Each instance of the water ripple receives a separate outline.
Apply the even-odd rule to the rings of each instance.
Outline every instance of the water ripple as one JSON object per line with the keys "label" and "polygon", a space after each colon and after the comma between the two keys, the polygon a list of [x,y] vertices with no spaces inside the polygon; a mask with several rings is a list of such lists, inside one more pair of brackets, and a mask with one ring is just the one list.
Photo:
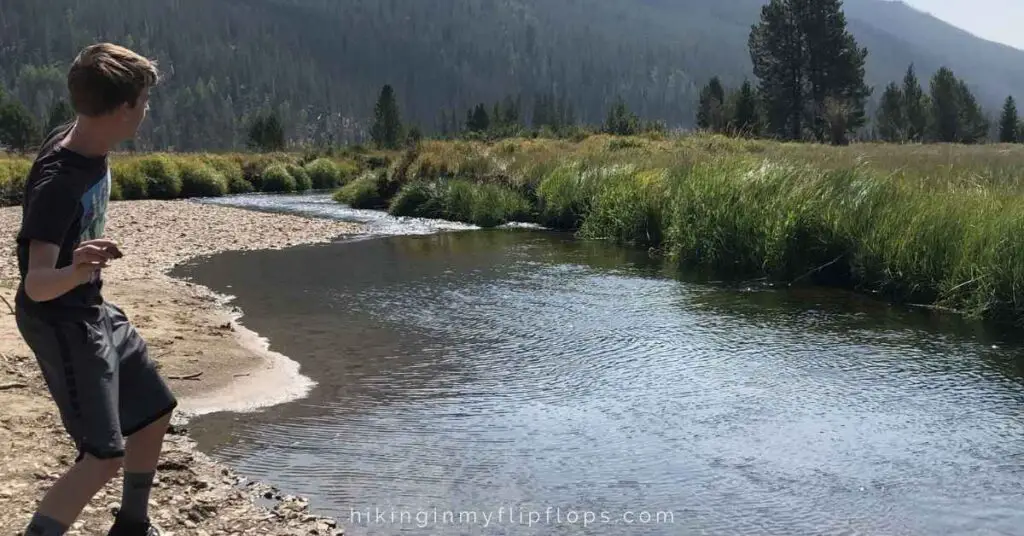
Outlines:
{"label": "water ripple", "polygon": [[[348,534],[681,534],[862,535],[1012,534],[1024,525],[1024,386],[1017,361],[1022,346],[936,331],[901,314],[879,314],[829,294],[797,299],[783,292],[739,292],[661,278],[608,261],[597,247],[524,231],[502,233],[460,233],[446,238],[392,237],[290,252],[259,253],[260,270],[253,274],[253,257],[212,259],[195,277],[203,282],[232,281],[249,323],[300,362],[320,384],[308,399],[236,421],[220,415],[197,420],[197,435],[209,446],[219,434],[213,451],[251,474],[312,496],[316,505],[338,516]],[[543,512],[548,508],[565,510],[672,512],[674,521],[641,525],[503,524],[496,526],[377,524],[349,517],[353,511],[489,510],[496,515],[498,507]]]}

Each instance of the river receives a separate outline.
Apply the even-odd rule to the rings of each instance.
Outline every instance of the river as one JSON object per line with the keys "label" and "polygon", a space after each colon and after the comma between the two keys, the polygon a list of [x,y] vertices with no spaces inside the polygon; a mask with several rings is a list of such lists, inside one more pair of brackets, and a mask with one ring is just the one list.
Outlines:
{"label": "river", "polygon": [[844,292],[815,289],[769,290],[681,276],[641,252],[534,229],[478,230],[455,224],[398,220],[333,204],[326,196],[240,196],[214,202],[370,222],[371,236],[279,251],[222,254],[182,267],[177,272],[232,296],[245,312],[243,322],[295,360],[318,384],[307,398],[251,414],[211,414],[192,423],[201,448],[253,478],[274,482],[287,492],[311,496],[313,507],[337,518],[349,534],[851,535],[1024,534],[1024,346],[1020,339],[957,318],[888,305]]}

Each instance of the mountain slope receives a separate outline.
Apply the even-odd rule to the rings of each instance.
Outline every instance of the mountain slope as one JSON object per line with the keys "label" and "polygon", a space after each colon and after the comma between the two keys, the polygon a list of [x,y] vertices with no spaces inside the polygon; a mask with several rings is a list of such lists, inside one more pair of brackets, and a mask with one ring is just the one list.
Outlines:
{"label": "mountain slope", "polygon": [[[508,95],[520,98],[527,117],[536,94],[551,94],[572,108],[577,119],[599,124],[614,96],[621,94],[639,115],[683,127],[691,127],[700,86],[715,74],[731,87],[752,76],[746,40],[763,0],[363,0],[166,0],[162,2],[135,2],[128,0],[50,0],[44,3],[0,0],[0,80],[42,117],[63,88],[63,73],[70,58],[83,44],[102,39],[125,43],[159,60],[168,78],[154,95],[152,119],[144,129],[142,147],[186,149],[236,148],[244,144],[244,127],[250,115],[269,106],[281,108],[291,139],[353,141],[363,139],[377,92],[385,82],[395,86],[404,117],[432,132],[438,128],[443,111],[464,120],[466,109],[480,100],[489,104]],[[940,65],[948,65],[970,82],[991,114],[1008,94],[1024,97],[1024,52],[987,42],[901,4],[878,0],[846,0],[851,30],[869,51],[868,83],[877,87],[900,77],[912,61],[924,83]]]}

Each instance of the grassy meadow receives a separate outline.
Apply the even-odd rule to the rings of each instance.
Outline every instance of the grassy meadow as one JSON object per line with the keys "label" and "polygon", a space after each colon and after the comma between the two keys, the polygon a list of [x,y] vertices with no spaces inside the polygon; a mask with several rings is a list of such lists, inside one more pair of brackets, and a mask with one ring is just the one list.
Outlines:
{"label": "grassy meadow", "polygon": [[[909,302],[959,311],[969,316],[1002,321],[1024,320],[1024,145],[914,145],[860,144],[843,147],[733,139],[711,135],[630,137],[595,135],[576,140],[510,139],[493,142],[459,141],[424,141],[412,149],[384,154],[350,151],[330,157],[296,154],[170,154],[116,155],[112,158],[115,199],[215,196],[233,193],[333,190],[336,200],[358,207],[388,210],[392,215],[440,218],[493,227],[511,221],[533,222],[591,239],[604,239],[648,249],[690,269],[701,269],[725,277],[850,288],[898,302]],[[0,156],[0,201],[18,204],[29,160]]]}

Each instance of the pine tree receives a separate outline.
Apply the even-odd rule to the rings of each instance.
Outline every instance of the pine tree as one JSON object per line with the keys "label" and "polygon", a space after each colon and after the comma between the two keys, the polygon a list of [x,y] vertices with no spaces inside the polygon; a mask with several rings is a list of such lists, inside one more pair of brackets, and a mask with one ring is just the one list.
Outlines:
{"label": "pine tree", "polygon": [[853,36],[847,31],[845,15],[842,9],[842,0],[789,0],[799,6],[798,26],[804,41],[806,63],[805,72],[811,98],[808,121],[817,139],[824,142],[828,129],[833,143],[837,143],[835,127],[840,119],[834,115],[841,110],[848,115],[841,119],[848,133],[865,124],[865,101],[872,91],[864,82],[867,50],[859,47]]}
{"label": "pine tree", "polygon": [[640,127],[640,122],[638,117],[628,109],[627,105],[622,97],[618,96],[609,110],[604,127],[604,132],[609,134],[627,136],[639,133]]}
{"label": "pine tree", "polygon": [[493,105],[492,110],[489,116],[490,122],[490,128],[498,134],[502,131],[505,125],[504,119],[505,117],[500,101],[496,101]]}
{"label": "pine tree", "polygon": [[256,116],[250,125],[247,144],[250,149],[267,152],[268,151],[274,151],[283,150],[285,146],[285,138],[283,126],[277,111],[270,111],[270,112]]}
{"label": "pine tree", "polygon": [[725,92],[718,76],[712,78],[706,86],[701,90],[697,116],[697,124],[699,128],[717,133],[723,131],[728,123],[725,102]]}
{"label": "pine tree", "polygon": [[467,112],[467,118],[466,129],[471,132],[478,133],[487,132],[491,125],[491,119],[488,114],[486,106],[481,102]]}
{"label": "pine tree", "polygon": [[765,124],[770,134],[779,138],[795,140],[801,139],[803,134],[803,115],[805,95],[804,65],[805,61],[804,46],[798,31],[798,21],[792,0],[773,0],[762,7],[760,23],[752,26],[749,41],[749,46],[754,72],[759,84],[758,92],[763,102],[766,114]]}
{"label": "pine tree", "polygon": [[959,122],[961,126],[958,142],[969,144],[984,142],[989,135],[991,124],[964,80],[958,80],[957,87],[957,97],[960,115]]}
{"label": "pine tree", "polygon": [[957,79],[949,68],[943,67],[936,72],[931,81],[930,90],[931,111],[930,116],[930,138],[934,141],[949,143],[958,141],[960,128],[959,123],[960,113],[959,109]]}
{"label": "pine tree", "polygon": [[966,83],[956,77],[952,70],[943,66],[934,75],[931,82],[931,98],[930,138],[934,141],[949,143],[979,143],[987,137],[990,124]]}
{"label": "pine tree", "polygon": [[[831,140],[840,143],[844,142],[845,135],[837,137],[836,127],[841,123],[848,134],[865,123],[865,101],[871,92],[864,82],[867,50],[859,47],[847,28],[841,0],[773,0],[762,9],[760,22],[751,28],[749,47],[755,75],[759,81],[759,92],[764,102],[769,130],[773,135],[787,139],[802,139],[806,127],[818,141]],[[849,115],[841,118],[834,115],[840,111]]]}
{"label": "pine tree", "polygon": [[907,138],[908,126],[904,113],[903,93],[898,85],[894,82],[888,85],[882,95],[876,118],[878,136],[885,142],[902,142]]}
{"label": "pine tree", "polygon": [[68,123],[75,118],[75,113],[73,109],[67,101],[63,99],[58,99],[54,104],[50,111],[47,122],[46,131],[48,133],[59,127]]}
{"label": "pine tree", "polygon": [[284,127],[280,117],[276,111],[272,111],[267,115],[264,125],[264,133],[265,137],[264,150],[273,151],[283,150],[286,144],[285,139]]}
{"label": "pine tree", "polygon": [[40,138],[38,125],[29,110],[19,102],[13,99],[6,99],[0,102],[0,148],[6,148],[10,150],[22,152],[26,151],[39,142]]}
{"label": "pine tree", "polygon": [[423,135],[421,130],[418,125],[413,125],[409,130],[406,139],[406,145],[410,147],[415,147],[423,139]]}
{"label": "pine tree", "polygon": [[752,84],[748,81],[744,81],[740,88],[734,94],[731,107],[732,111],[730,119],[729,128],[732,132],[744,136],[759,136],[760,124],[757,107],[757,96]]}
{"label": "pine tree", "polygon": [[1005,102],[1000,123],[1000,129],[999,138],[1001,143],[1017,143],[1020,139],[1018,129],[1019,118],[1014,98],[1012,96],[1008,96]]}
{"label": "pine tree", "polygon": [[387,149],[398,149],[403,139],[403,128],[397,101],[394,90],[391,85],[385,84],[381,89],[378,100],[375,106],[375,119],[370,131],[371,137],[377,147]]}
{"label": "pine tree", "polygon": [[511,96],[506,96],[503,104],[502,111],[503,118],[502,119],[504,125],[518,127],[520,119],[519,116],[519,106],[517,102],[513,100]]}
{"label": "pine tree", "polygon": [[447,110],[442,110],[441,117],[439,123],[439,131],[441,139],[449,139],[452,133],[450,132],[449,127],[450,123],[449,122]]}
{"label": "pine tree", "polygon": [[544,126],[550,124],[551,120],[550,108],[544,95],[537,92],[534,97],[532,123],[533,129],[539,129]]}
{"label": "pine tree", "polygon": [[928,126],[928,100],[924,93],[916,75],[914,65],[910,64],[903,81],[902,94],[902,102],[903,108],[901,114],[906,126],[905,137],[908,142],[920,142],[924,140]]}

